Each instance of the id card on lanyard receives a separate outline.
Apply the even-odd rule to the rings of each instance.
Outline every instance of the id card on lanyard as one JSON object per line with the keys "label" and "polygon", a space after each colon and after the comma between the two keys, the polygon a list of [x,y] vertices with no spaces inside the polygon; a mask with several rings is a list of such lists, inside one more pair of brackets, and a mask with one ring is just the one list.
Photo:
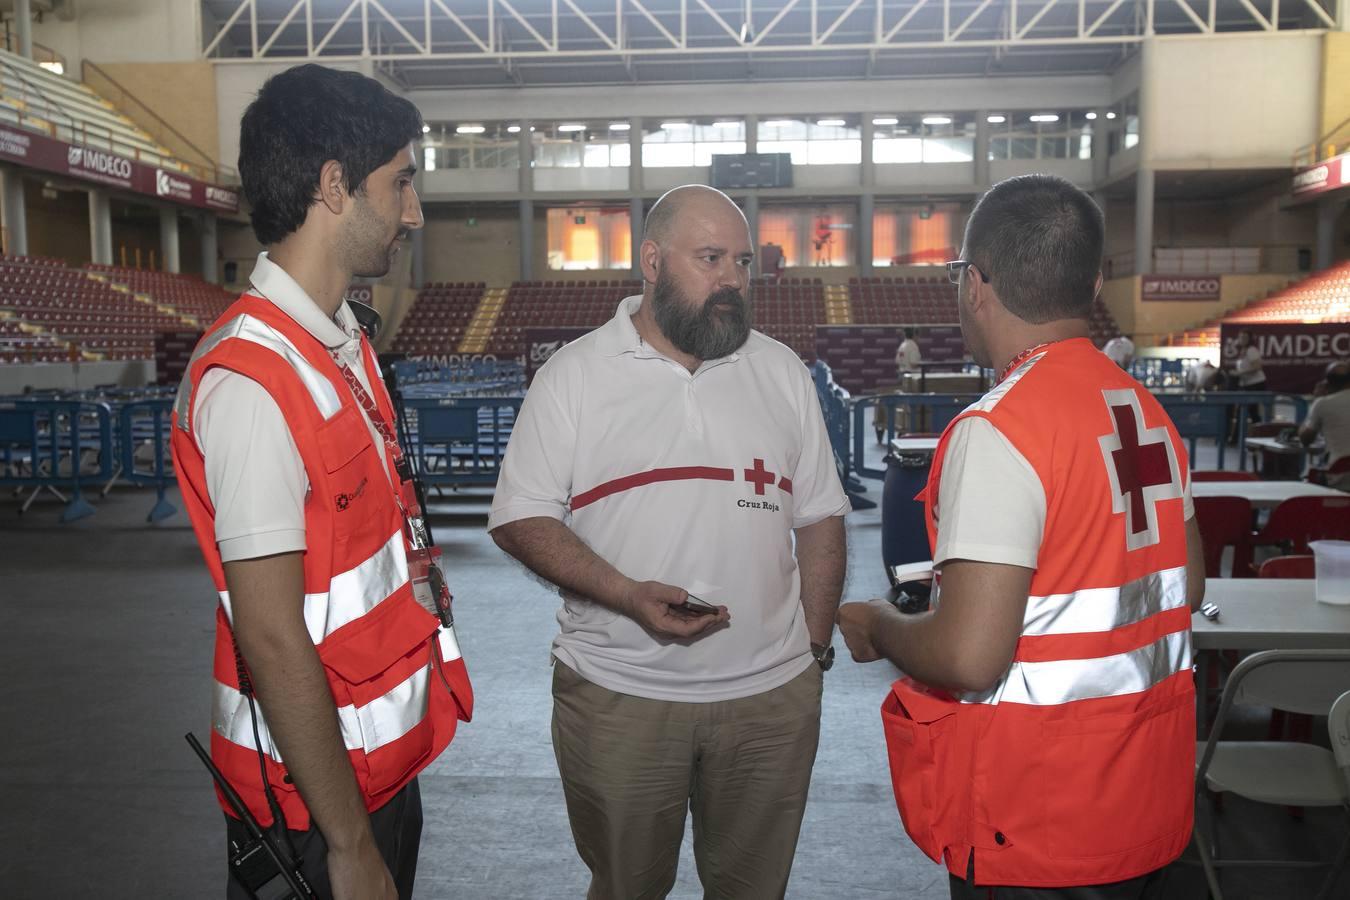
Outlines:
{"label": "id card on lanyard", "polygon": [[387,459],[391,462],[399,480],[395,493],[403,519],[405,536],[409,545],[407,556],[410,579],[417,602],[430,613],[437,616],[446,629],[453,627],[452,598],[439,565],[440,551],[431,544],[424,517],[414,488],[411,464],[399,445],[391,425],[351,368],[333,352],[333,357],[352,393],[384,443]]}

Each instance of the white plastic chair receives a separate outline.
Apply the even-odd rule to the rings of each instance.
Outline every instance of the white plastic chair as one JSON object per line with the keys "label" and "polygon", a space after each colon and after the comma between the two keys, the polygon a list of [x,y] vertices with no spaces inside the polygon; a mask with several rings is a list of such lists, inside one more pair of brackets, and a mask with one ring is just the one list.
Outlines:
{"label": "white plastic chair", "polygon": [[[1341,806],[1350,825],[1350,698],[1350,650],[1287,650],[1258,652],[1240,662],[1229,677],[1209,739],[1197,745],[1197,800],[1208,790],[1233,793],[1248,799],[1278,806]],[[1297,713],[1329,717],[1332,743],[1338,747],[1336,754],[1316,745],[1294,742],[1246,741],[1219,741],[1229,710],[1236,703],[1255,705]],[[1317,897],[1327,899],[1350,852],[1349,837],[1333,861],[1218,859],[1213,834],[1202,834],[1198,816],[1202,804],[1197,802],[1197,822],[1193,836],[1213,900],[1223,900],[1218,877],[1218,867],[1332,867]]]}

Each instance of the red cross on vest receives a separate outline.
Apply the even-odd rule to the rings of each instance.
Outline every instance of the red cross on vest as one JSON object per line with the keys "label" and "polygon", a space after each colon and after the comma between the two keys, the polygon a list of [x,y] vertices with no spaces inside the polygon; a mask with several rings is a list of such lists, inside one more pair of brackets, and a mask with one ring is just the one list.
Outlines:
{"label": "red cross on vest", "polygon": [[753,483],[757,495],[764,495],[766,486],[774,484],[778,476],[764,468],[764,463],[763,459],[755,458],[754,463],[754,468],[743,470],[745,481]]}
{"label": "red cross on vest", "polygon": [[1182,497],[1182,487],[1174,450],[1164,427],[1145,428],[1137,394],[1131,389],[1103,391],[1111,417],[1113,431],[1099,439],[1112,491],[1112,512],[1125,513],[1126,548],[1133,550],[1156,544],[1160,539],[1157,523],[1156,505],[1158,501]]}

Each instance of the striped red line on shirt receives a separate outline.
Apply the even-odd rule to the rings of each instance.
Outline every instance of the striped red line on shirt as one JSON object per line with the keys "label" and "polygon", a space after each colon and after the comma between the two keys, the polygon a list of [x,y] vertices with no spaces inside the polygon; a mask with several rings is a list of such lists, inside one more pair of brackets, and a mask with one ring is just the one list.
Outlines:
{"label": "striped red line on shirt", "polygon": [[655,469],[618,478],[581,493],[573,496],[571,506],[573,512],[588,505],[613,494],[659,482],[686,480],[709,480],[730,482],[735,480],[735,470],[728,468],[693,466]]}

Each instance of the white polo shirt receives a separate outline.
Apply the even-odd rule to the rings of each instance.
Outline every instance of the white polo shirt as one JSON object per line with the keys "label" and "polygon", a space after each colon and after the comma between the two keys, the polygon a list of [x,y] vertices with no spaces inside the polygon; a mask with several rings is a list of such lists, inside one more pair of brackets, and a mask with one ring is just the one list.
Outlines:
{"label": "white polo shirt", "polygon": [[[215,509],[215,534],[222,561],[233,561],[306,549],[304,502],[310,486],[301,458],[279,406],[265,388],[246,376],[217,366],[202,376],[194,403],[194,437],[203,454],[208,494]],[[334,319],[329,319],[296,281],[262,252],[250,277],[254,293],[266,298],[348,364],[369,391],[370,385],[360,358],[361,348],[359,324],[344,299]],[[367,419],[374,445],[383,458],[385,450],[381,438]]]}
{"label": "white polo shirt", "polygon": [[689,642],[657,640],[633,620],[564,590],[553,654],[590,681],[617,692],[661,700],[712,702],[754,695],[783,685],[812,664],[791,532],[848,510],[810,374],[793,350],[755,331],[735,354],[703,363],[693,374],[642,341],[631,319],[644,298],[625,298],[609,323],[562,348],[537,372],[514,427],[494,498],[488,529],[533,516],[566,521],[582,541],[629,578],[674,584],[710,603],[729,607],[731,625]]}

